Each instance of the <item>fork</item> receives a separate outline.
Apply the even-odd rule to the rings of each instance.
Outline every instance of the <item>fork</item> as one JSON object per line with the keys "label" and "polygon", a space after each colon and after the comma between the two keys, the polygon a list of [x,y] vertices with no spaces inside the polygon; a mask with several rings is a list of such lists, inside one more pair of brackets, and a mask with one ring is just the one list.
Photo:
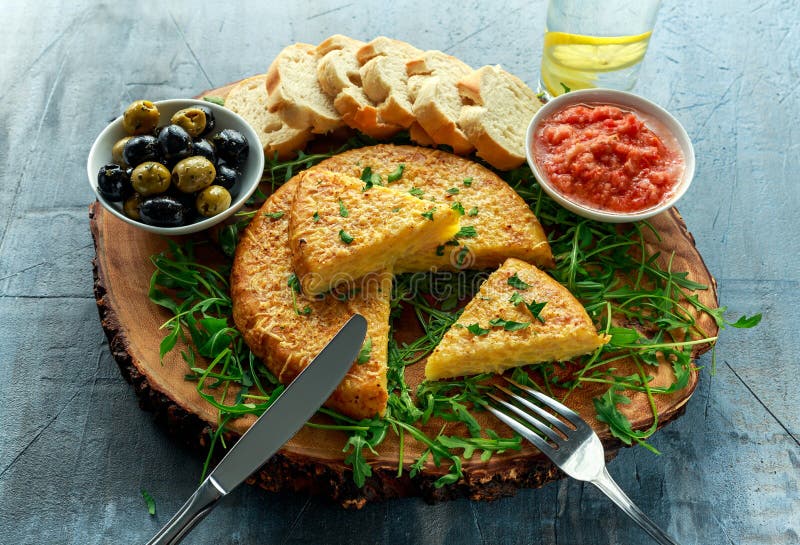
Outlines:
{"label": "fork", "polygon": [[604,450],[599,438],[588,424],[576,413],[557,401],[529,387],[520,384],[508,378],[502,378],[568,422],[572,427],[527,398],[516,394],[502,385],[494,386],[516,403],[511,403],[492,393],[488,394],[494,403],[487,403],[486,408],[511,428],[532,443],[558,467],[570,477],[593,484],[645,530],[655,541],[663,545],[678,545],[677,541],[670,537],[637,507],[611,477],[606,468]]}

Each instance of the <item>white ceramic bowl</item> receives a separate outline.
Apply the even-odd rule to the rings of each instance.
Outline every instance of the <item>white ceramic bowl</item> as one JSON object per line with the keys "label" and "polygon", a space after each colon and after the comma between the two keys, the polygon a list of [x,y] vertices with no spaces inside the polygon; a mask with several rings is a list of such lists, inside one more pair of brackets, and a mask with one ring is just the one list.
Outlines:
{"label": "white ceramic bowl", "polygon": [[[526,136],[526,150],[527,162],[546,193],[565,208],[581,216],[598,221],[618,223],[638,221],[654,216],[673,206],[687,190],[693,178],[695,167],[695,158],[692,143],[685,130],[674,117],[661,107],[637,95],[621,91],[606,89],[589,89],[569,92],[551,100],[536,113],[528,128]],[[566,197],[558,188],[554,187],[534,159],[534,135],[540,124],[559,111],[578,104],[597,104],[617,106],[624,110],[631,111],[662,139],[671,137],[683,155],[684,163],[683,173],[668,198],[653,207],[640,211],[628,213],[615,212],[594,208]]]}
{"label": "white ceramic bowl", "polygon": [[159,126],[165,126],[175,112],[190,106],[202,105],[211,109],[214,115],[216,124],[214,131],[206,136],[210,139],[213,134],[224,129],[235,129],[245,136],[249,145],[249,153],[239,181],[230,189],[232,200],[230,208],[215,216],[198,220],[185,226],[165,227],[149,225],[127,217],[122,210],[122,203],[108,201],[99,192],[97,180],[99,170],[106,164],[112,162],[111,150],[115,142],[128,135],[123,128],[121,115],[107,126],[96,139],[90,150],[87,162],[87,171],[89,182],[99,201],[106,210],[127,223],[148,231],[165,235],[182,235],[205,230],[233,215],[257,189],[264,170],[264,158],[258,136],[253,128],[241,117],[228,109],[206,101],[190,99],[172,99],[154,102],[160,113]]}

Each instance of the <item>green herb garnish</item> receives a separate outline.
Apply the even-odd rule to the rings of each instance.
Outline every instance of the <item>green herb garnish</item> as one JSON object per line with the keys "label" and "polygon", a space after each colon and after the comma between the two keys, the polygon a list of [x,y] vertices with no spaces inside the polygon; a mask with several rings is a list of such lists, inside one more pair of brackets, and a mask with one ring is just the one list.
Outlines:
{"label": "green herb garnish", "polygon": [[225,106],[225,99],[219,96],[209,95],[203,97],[203,100],[221,106]]}
{"label": "green herb garnish", "polygon": [[530,325],[530,322],[518,322],[504,319],[500,318],[497,318],[490,320],[489,325],[493,327],[501,327],[507,331],[517,331],[526,328]]}
{"label": "green herb garnish", "polygon": [[404,164],[399,164],[397,168],[393,172],[388,175],[387,179],[388,183],[392,183],[397,181],[402,177],[405,166]]}
{"label": "green herb garnish", "polygon": [[382,185],[382,179],[380,175],[372,171],[371,167],[367,167],[363,169],[360,179],[366,184],[362,187],[362,192],[372,188],[375,185]]}
{"label": "green herb garnish", "polygon": [[515,274],[509,277],[507,281],[508,285],[517,289],[523,290],[527,290],[530,286],[518,277],[517,273],[513,273]]}
{"label": "green herb garnish", "polygon": [[424,193],[421,189],[414,187],[412,187],[408,192],[413,196],[420,198],[424,195]]}
{"label": "green herb garnish", "polygon": [[148,512],[150,516],[155,516],[156,512],[156,504],[154,499],[149,492],[142,488],[141,490],[141,494],[144,500],[147,507]]}
{"label": "green herb garnish", "polygon": [[282,218],[285,214],[285,212],[281,211],[276,211],[278,212],[264,213],[265,218],[266,217],[275,220]]}
{"label": "green herb garnish", "polygon": [[421,216],[431,221],[433,221],[433,215],[436,209],[435,207],[430,210],[423,213],[421,213]]}
{"label": "green herb garnish", "polygon": [[451,209],[455,211],[460,215],[462,216],[466,213],[463,206],[458,200],[451,205]]}
{"label": "green herb garnish", "polygon": [[372,342],[371,337],[367,337],[362,347],[356,360],[358,364],[363,364],[368,362],[371,356],[372,348]]}
{"label": "green herb garnish", "polygon": [[478,234],[476,228],[473,226],[462,226],[459,231],[455,234],[454,239],[462,238],[475,238]]}
{"label": "green herb garnish", "polygon": [[456,187],[452,187],[446,190],[447,194],[453,195],[457,194],[461,191]]}
{"label": "green herb garnish", "polygon": [[489,333],[491,329],[482,328],[478,323],[474,323],[466,326],[467,330],[474,335],[479,336],[485,335]]}
{"label": "green herb garnish", "polygon": [[338,203],[339,207],[339,213],[341,217],[347,217],[349,216],[349,212],[348,210],[340,199],[339,199]]}
{"label": "green herb garnish", "polygon": [[312,216],[312,221],[315,223],[319,222],[320,218],[319,213],[315,211],[313,215]]}
{"label": "green herb garnish", "polygon": [[478,207],[472,207],[467,214],[469,216],[473,217],[478,215]]}
{"label": "green herb garnish", "polygon": [[346,244],[351,244],[354,240],[352,236],[343,229],[339,231],[339,236],[342,241]]}
{"label": "green herb garnish", "polygon": [[473,179],[472,177],[468,177],[462,180],[464,181],[462,182],[464,186],[469,187],[471,186]]}

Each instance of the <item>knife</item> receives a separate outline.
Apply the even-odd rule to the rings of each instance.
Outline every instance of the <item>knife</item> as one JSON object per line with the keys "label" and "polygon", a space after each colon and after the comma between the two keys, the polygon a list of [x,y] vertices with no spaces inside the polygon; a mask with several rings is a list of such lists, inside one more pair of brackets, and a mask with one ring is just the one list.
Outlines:
{"label": "knife", "polygon": [[149,541],[147,545],[175,545],[201,520],[212,510],[218,501],[247,478],[262,465],[303,426],[329,396],[340,382],[358,355],[366,336],[367,324],[363,316],[357,314],[350,318],[326,346],[286,388],[271,405],[241,437],[171,520]]}

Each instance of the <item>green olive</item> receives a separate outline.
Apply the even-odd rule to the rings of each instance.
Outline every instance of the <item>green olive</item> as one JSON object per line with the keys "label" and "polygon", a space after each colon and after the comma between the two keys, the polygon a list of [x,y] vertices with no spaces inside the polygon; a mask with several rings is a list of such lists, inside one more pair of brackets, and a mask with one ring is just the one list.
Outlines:
{"label": "green olive", "polygon": [[139,193],[134,193],[131,197],[125,200],[123,206],[123,211],[126,216],[136,220],[140,220],[139,207],[141,203],[141,198]]}
{"label": "green olive", "polygon": [[206,130],[206,115],[204,111],[197,107],[189,107],[176,112],[171,118],[170,123],[181,126],[190,136],[195,137],[199,136]]}
{"label": "green olive", "polygon": [[197,210],[202,216],[209,217],[217,215],[230,207],[231,201],[231,196],[227,189],[221,186],[212,185],[200,192],[196,200],[196,206]]}
{"label": "green olive", "polygon": [[119,165],[124,168],[127,168],[131,165],[128,165],[123,156],[123,152],[125,145],[133,136],[126,136],[119,140],[113,145],[112,150],[112,162]]}
{"label": "green olive", "polygon": [[131,182],[135,191],[142,196],[147,196],[165,192],[169,187],[171,178],[169,170],[165,166],[160,163],[149,161],[139,164],[133,171],[131,175]]}
{"label": "green olive", "polygon": [[145,100],[140,100],[134,102],[127,107],[123,115],[123,126],[126,132],[130,135],[140,135],[152,133],[158,125],[160,116],[158,109],[152,102]]}
{"label": "green olive", "polygon": [[185,193],[192,193],[203,189],[211,185],[216,176],[216,170],[213,164],[206,158],[202,156],[193,156],[182,160],[175,165],[172,171],[172,178],[173,182],[178,189]]}

